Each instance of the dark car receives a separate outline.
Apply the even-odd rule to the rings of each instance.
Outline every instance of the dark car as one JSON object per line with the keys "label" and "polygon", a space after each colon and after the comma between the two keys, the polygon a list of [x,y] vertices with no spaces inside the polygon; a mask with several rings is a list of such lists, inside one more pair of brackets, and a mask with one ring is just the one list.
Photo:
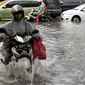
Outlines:
{"label": "dark car", "polygon": [[59,0],[59,1],[61,5],[62,11],[68,10],[80,5],[84,3],[85,3],[85,0]]}
{"label": "dark car", "polygon": [[48,13],[53,17],[55,17],[61,14],[62,11],[61,8],[59,1],[60,0],[43,0],[45,3],[47,7],[47,13]]}

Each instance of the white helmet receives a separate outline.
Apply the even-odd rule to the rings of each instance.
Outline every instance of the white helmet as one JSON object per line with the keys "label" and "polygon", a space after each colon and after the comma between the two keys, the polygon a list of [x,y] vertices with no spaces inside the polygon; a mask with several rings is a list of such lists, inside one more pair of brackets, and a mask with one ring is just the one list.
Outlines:
{"label": "white helmet", "polygon": [[[20,20],[24,17],[24,11],[22,6],[18,5],[14,5],[12,8],[11,13],[13,14],[14,18],[14,19],[19,21]],[[22,14],[22,17],[21,18],[17,18],[16,15],[17,14]]]}
{"label": "white helmet", "polygon": [[20,11],[24,11],[22,7],[23,6],[18,5],[14,5],[12,8],[11,12],[13,13],[16,12]]}

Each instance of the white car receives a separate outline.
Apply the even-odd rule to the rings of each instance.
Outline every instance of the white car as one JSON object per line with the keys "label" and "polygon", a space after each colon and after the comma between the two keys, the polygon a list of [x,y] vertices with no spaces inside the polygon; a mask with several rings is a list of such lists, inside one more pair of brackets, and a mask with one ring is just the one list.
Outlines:
{"label": "white car", "polygon": [[85,4],[83,4],[81,5],[76,7],[72,9],[64,11],[61,13],[61,20],[68,21],[77,22],[75,23],[80,23],[81,21],[85,21]]}

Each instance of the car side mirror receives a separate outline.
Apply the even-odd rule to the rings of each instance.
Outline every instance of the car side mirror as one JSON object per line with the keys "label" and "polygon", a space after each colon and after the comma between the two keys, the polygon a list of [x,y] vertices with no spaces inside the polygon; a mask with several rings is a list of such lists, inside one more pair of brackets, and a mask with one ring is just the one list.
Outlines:
{"label": "car side mirror", "polygon": [[63,1],[61,0],[60,3],[62,5],[63,5]]}
{"label": "car side mirror", "polygon": [[5,9],[7,7],[5,6],[1,7]]}
{"label": "car side mirror", "polygon": [[0,28],[0,33],[4,33],[7,34],[6,30],[4,29],[6,28]]}
{"label": "car side mirror", "polygon": [[82,9],[84,10],[80,10],[83,12],[85,12],[85,9]]}

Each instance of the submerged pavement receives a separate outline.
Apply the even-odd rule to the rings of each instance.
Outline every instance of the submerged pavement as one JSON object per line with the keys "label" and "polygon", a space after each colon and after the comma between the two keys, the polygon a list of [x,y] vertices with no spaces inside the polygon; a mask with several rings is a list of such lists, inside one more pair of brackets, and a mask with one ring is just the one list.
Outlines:
{"label": "submerged pavement", "polygon": [[[58,20],[54,20],[49,23],[41,23],[38,25],[37,25],[34,23],[33,23],[40,32],[43,38],[43,42],[46,48],[47,54],[47,59],[42,61],[41,61],[43,68],[43,72],[41,71],[36,74],[34,82],[34,85],[85,85],[85,27],[84,22],[80,23],[81,24],[76,24],[69,22],[61,22]],[[0,84],[1,85],[25,85],[22,80],[22,83],[11,83],[13,84],[8,83],[4,83],[1,81]],[[1,77],[3,73],[3,69],[4,69],[2,64],[0,64],[0,80],[4,79]]]}
{"label": "submerged pavement", "polygon": [[85,85],[85,33],[84,22],[83,22],[80,24],[76,24],[69,22],[64,22],[54,21],[56,22],[52,22],[47,25],[45,22],[42,26],[38,26],[37,28],[40,28],[40,32],[42,32],[42,35],[44,38],[45,45],[47,49],[47,60],[42,64],[44,65],[45,63],[45,70],[47,67],[48,71],[47,69],[47,75],[49,75],[53,84],[54,85]]}

